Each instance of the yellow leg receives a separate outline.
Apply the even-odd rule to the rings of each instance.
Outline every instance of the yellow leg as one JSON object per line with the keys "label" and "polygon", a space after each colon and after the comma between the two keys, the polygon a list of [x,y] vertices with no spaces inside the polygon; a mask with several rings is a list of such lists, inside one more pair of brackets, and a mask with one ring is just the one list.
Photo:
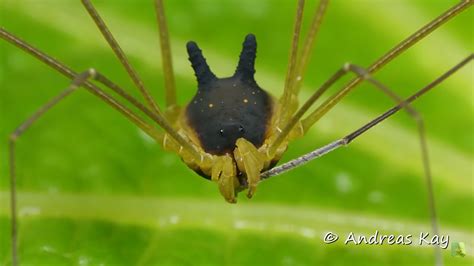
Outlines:
{"label": "yellow leg", "polygon": [[282,110],[286,112],[279,112],[278,125],[282,126],[286,124],[291,115],[290,111],[292,112],[296,111],[296,108],[289,108],[291,107],[297,105],[297,98],[294,92],[295,86],[294,87],[295,79],[295,73],[297,65],[297,57],[300,33],[302,21],[304,5],[305,0],[299,0],[296,13],[296,17],[293,32],[292,44],[291,46],[288,66],[284,89],[283,94],[280,100]]}
{"label": "yellow leg", "polygon": [[237,166],[240,171],[246,174],[247,178],[248,186],[248,191],[247,195],[250,199],[252,197],[260,180],[260,174],[264,166],[265,162],[265,156],[257,150],[257,148],[251,143],[243,138],[239,138],[236,143],[237,148],[234,151],[234,156],[237,163]]}
{"label": "yellow leg", "polygon": [[171,51],[167,24],[162,0],[155,0],[155,7],[157,18],[158,26],[160,37],[160,43],[162,59],[163,70],[165,86],[165,99],[167,110],[172,109],[176,106],[176,89],[173,69]]}
{"label": "yellow leg", "polygon": [[214,162],[212,168],[212,173],[211,177],[212,181],[217,181],[218,185],[221,195],[225,198],[227,202],[232,203],[236,203],[235,192],[236,188],[240,185],[236,177],[236,167],[232,159],[228,154],[223,156],[217,156],[213,158]]}

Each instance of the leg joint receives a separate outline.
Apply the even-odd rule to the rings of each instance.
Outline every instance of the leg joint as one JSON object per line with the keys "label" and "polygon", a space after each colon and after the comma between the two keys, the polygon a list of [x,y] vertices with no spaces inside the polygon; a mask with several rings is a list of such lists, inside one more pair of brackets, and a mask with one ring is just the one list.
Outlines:
{"label": "leg joint", "polygon": [[96,78],[100,75],[99,74],[96,69],[92,68],[90,68],[76,75],[76,76],[71,84],[70,88],[71,90],[75,90],[82,86],[85,83],[90,79],[98,79]]}
{"label": "leg joint", "polygon": [[16,142],[18,138],[18,135],[16,131],[12,133],[9,135],[9,143],[11,143],[11,144]]}
{"label": "leg joint", "polygon": [[97,79],[96,78],[98,75],[98,73],[96,69],[94,68],[89,68],[87,71],[89,77],[93,79]]}
{"label": "leg joint", "polygon": [[352,67],[352,63],[348,62],[347,62],[343,64],[343,69],[345,72],[349,72],[350,71]]}
{"label": "leg joint", "polygon": [[343,69],[347,72],[351,71],[352,72],[358,76],[365,80],[370,79],[371,77],[370,73],[364,68],[357,65],[353,64],[349,62],[346,62],[343,67]]}

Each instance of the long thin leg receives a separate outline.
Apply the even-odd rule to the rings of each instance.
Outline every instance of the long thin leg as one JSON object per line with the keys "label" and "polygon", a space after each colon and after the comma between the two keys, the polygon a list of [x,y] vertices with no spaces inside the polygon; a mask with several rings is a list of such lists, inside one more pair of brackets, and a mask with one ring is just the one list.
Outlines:
{"label": "long thin leg", "polygon": [[131,65],[129,61],[121,48],[118,43],[109,30],[105,23],[100,16],[97,11],[89,0],[81,0],[84,6],[95,23],[121,63],[124,67],[134,83],[144,97],[147,103],[151,109],[159,115],[163,115],[162,114],[159,108],[151,95],[144,85],[143,82],[135,70]]}
{"label": "long thin leg", "polygon": [[15,155],[15,147],[14,143],[10,138],[9,143],[9,151],[10,183],[10,199],[11,221],[11,244],[12,266],[18,265],[18,236],[17,213],[16,190],[16,180],[15,159],[14,161]]}
{"label": "long thin leg", "polygon": [[[368,70],[369,74],[374,72],[390,61],[404,51],[435,29],[463,10],[472,5],[472,0],[464,1],[453,7],[406,39],[373,64]],[[311,97],[290,120],[284,119],[278,124],[278,128],[283,128],[279,133],[277,138],[271,143],[267,153],[271,157],[296,124],[300,120],[302,116],[322,94],[330,86],[344,74],[344,70],[339,70],[318,90]],[[312,125],[316,122],[356,86],[363,81],[364,77],[360,75],[352,80],[350,84],[346,86],[337,93],[331,97],[304,119],[300,122],[303,132],[307,132]],[[291,115],[292,111],[288,110],[288,106],[283,106],[283,100],[281,111]],[[324,12],[324,6],[318,8]],[[393,98],[393,94],[389,95]]]}
{"label": "long thin leg", "polygon": [[295,76],[294,93],[297,95],[302,84],[304,80],[304,75],[306,72],[308,64],[317,34],[318,34],[321,24],[327,8],[329,4],[329,0],[321,0],[316,10],[311,23],[310,29],[306,37],[301,54],[297,63],[297,68]]}
{"label": "long thin leg", "polygon": [[298,46],[303,14],[304,4],[304,0],[299,0],[297,8],[295,22],[293,32],[292,43],[289,55],[289,60],[285,82],[283,94],[280,100],[281,110],[285,110],[284,112],[280,111],[278,124],[280,126],[284,125],[291,114],[288,111],[294,96],[295,96],[293,89],[294,89],[294,83],[298,50]]}
{"label": "long thin leg", "polygon": [[[429,199],[431,215],[431,221],[433,229],[433,234],[438,235],[438,228],[435,209],[433,192],[432,191],[431,171],[430,171],[428,155],[425,134],[424,124],[422,119],[418,112],[412,108],[409,104],[384,85],[371,77],[368,71],[358,66],[350,64],[345,64],[344,67],[334,74],[321,88],[317,90],[295,115],[290,121],[290,122],[277,139],[281,142],[285,136],[282,134],[290,131],[293,126],[297,123],[302,116],[322,93],[345,74],[350,71],[354,73],[359,77],[366,80],[372,84],[377,88],[393,99],[403,107],[415,121],[417,124],[422,154],[422,158],[425,176],[428,184]],[[436,249],[436,265],[442,265],[442,260],[439,248]],[[279,144],[278,142],[274,142],[275,146],[271,146],[276,150]],[[332,149],[338,146],[331,145]],[[275,150],[270,150],[271,152]]]}
{"label": "long thin leg", "polygon": [[[295,69],[292,74],[290,70],[292,61],[295,58],[290,57],[290,63],[287,75],[293,75],[292,79],[287,77],[287,81],[289,80],[293,82],[288,90],[285,88],[284,94],[282,98],[281,106],[279,110],[280,114],[278,115],[281,117],[277,125],[277,129],[284,127],[283,131],[279,130],[278,137],[274,142],[270,144],[269,155],[270,157],[275,152],[285,137],[288,135],[295,124],[301,117],[295,119],[294,115],[291,120],[290,117],[294,112],[293,108],[290,108],[292,99],[296,99],[303,81],[316,36],[318,32],[328,5],[330,0],[321,0],[316,10],[311,23],[310,29],[306,37],[302,52],[295,64]],[[295,25],[295,38],[296,38],[299,33],[299,29],[301,22],[301,13],[297,11],[297,17]],[[292,49],[297,49],[297,40],[298,39],[293,39],[294,43]],[[285,92],[289,94],[285,96]]]}
{"label": "long thin leg", "polygon": [[171,50],[168,31],[164,9],[162,0],[155,0],[155,6],[160,37],[160,44],[161,48],[162,62],[164,74],[166,105],[168,108],[176,106],[176,90],[172,63]]}
{"label": "long thin leg", "polygon": [[316,10],[311,23],[310,29],[305,38],[303,49],[299,56],[298,53],[299,39],[301,28],[304,5],[304,1],[299,1],[298,5],[293,33],[292,45],[290,51],[289,61],[283,94],[280,100],[280,105],[277,123],[279,129],[287,124],[290,117],[298,106],[297,97],[300,88],[302,84],[314,43],[328,5],[330,0],[321,0]]}
{"label": "long thin leg", "polygon": [[404,105],[409,104],[413,102],[420,97],[445,80],[467,64],[472,60],[474,60],[474,54],[472,54],[466,58],[445,73],[411,96],[404,100],[405,103],[398,104],[363,126],[342,138],[332,142],[324,146],[306,154],[266,171],[261,174],[262,180],[264,180],[274,176],[280,175],[295,168],[303,165],[332,151],[342,146],[347,145],[361,135],[367,131],[393,115],[403,108]]}
{"label": "long thin leg", "polygon": [[[307,163],[308,162],[324,155],[342,146],[347,145],[363,133],[394,114],[403,108],[407,110],[417,121],[420,137],[420,143],[422,151],[423,164],[428,190],[428,198],[432,228],[434,234],[438,234],[438,228],[432,181],[427,148],[424,125],[419,115],[409,104],[430,90],[453,74],[458,70],[474,59],[474,53],[473,53],[435,80],[422,89],[417,92],[397,105],[360,128],[342,138],[332,142],[322,147],[279,166],[262,173],[261,180],[278,175]],[[442,257],[438,246],[436,247],[435,256],[436,265],[442,265]],[[385,91],[388,89],[382,85],[381,90]]]}
{"label": "long thin leg", "polygon": [[[397,45],[383,56],[377,60],[368,68],[368,73],[373,74],[393,59],[422,39],[440,26],[448,21],[452,18],[472,5],[474,1],[472,0],[463,0],[458,4],[449,9],[444,13],[420,29]],[[321,106],[316,109],[306,118],[302,122],[303,129],[306,131],[308,129],[315,123],[347,94],[355,88],[363,79],[359,77],[354,79],[344,86],[342,90],[325,101]]]}
{"label": "long thin leg", "polygon": [[[369,74],[374,72],[382,67],[387,63],[421,39],[454,16],[464,10],[472,4],[473,0],[465,0],[453,7],[437,18],[423,27],[412,35],[403,41],[381,58],[374,63],[368,70]],[[341,69],[337,72],[327,81],[323,84],[288,122],[284,121],[278,124],[278,128],[284,128],[280,132],[277,137],[270,145],[267,154],[271,157],[293,128],[298,122],[304,114],[321,95],[348,70]],[[301,122],[302,131],[307,132],[312,125],[316,122],[356,86],[363,81],[364,76],[359,75],[348,84],[337,93],[332,96],[305,118]],[[286,113],[293,113],[282,105],[281,111],[286,110]],[[324,6],[319,8],[324,12]],[[388,94],[393,98],[394,94]]]}
{"label": "long thin leg", "polygon": [[[29,54],[33,56],[65,76],[71,80],[75,78],[78,74],[63,64],[40,51],[22,40],[11,34],[1,27],[0,28],[0,39],[1,37],[15,46],[20,48]],[[117,101],[112,97],[90,82],[85,82],[83,85],[88,91],[95,95],[121,113],[136,125],[148,133],[155,132],[150,136],[154,138],[160,135],[154,128],[149,125],[142,119],[129,109]],[[131,99],[134,98],[128,95],[126,95]]]}
{"label": "long thin leg", "polygon": [[[22,136],[25,131],[29,129],[32,124],[34,123],[49,110],[75,91],[81,86],[90,78],[95,76],[96,72],[92,70],[88,70],[77,75],[66,89],[37,110],[35,113],[26,120],[18,127],[15,130],[9,137],[9,160],[10,172],[11,218],[12,261],[12,265],[16,266],[19,262],[18,255],[18,236],[17,199],[16,192],[15,149],[17,140]],[[154,134],[153,131],[148,132],[153,138]]]}
{"label": "long thin leg", "polygon": [[[148,109],[118,86],[99,73],[97,72],[95,76],[96,80],[102,83],[127,100],[159,125],[175,140],[194,157],[196,161],[200,161],[204,159],[194,147],[190,143],[185,140],[166,122],[162,116],[160,116]],[[6,40],[16,46],[22,49],[65,76],[72,79],[77,75],[75,72],[62,63],[54,59],[15,36],[14,36],[1,27],[0,28],[0,37]],[[137,116],[130,110],[119,103],[109,95],[90,82],[85,82],[83,85],[88,91],[97,96],[123,114],[130,120],[145,131],[145,132],[156,131],[153,127],[150,126]],[[156,135],[161,135],[156,132],[154,138],[157,139]]]}
{"label": "long thin leg", "polygon": [[304,114],[314,103],[325,91],[338,80],[346,74],[350,70],[346,65],[337,71],[319,88],[313,94],[305,103],[293,116],[279,133],[277,137],[270,145],[268,152],[268,157],[273,157],[273,155],[276,151],[285,138],[289,135],[290,132],[299,121]]}
{"label": "long thin leg", "polygon": [[128,94],[122,89],[117,85],[111,81],[106,77],[98,72],[96,72],[94,79],[99,82],[111,89],[118,94],[129,101],[131,103],[159,125],[175,140],[179,143],[181,147],[187,151],[193,156],[195,161],[201,161],[204,159],[194,146],[185,140],[171,126],[164,121],[162,117],[148,109],[135,99]]}
{"label": "long thin leg", "polygon": [[[347,63],[337,71],[324,83],[313,94],[303,105],[291,118],[277,137],[270,145],[270,148],[268,149],[268,153],[271,158],[274,153],[280,145],[294,127],[300,120],[307,111],[315,102],[325,92],[335,83],[345,75],[350,72],[352,72],[362,79],[365,79],[371,83],[376,87],[380,89],[386,94],[393,99],[398,102],[403,102],[403,100],[394,93],[384,86],[377,81],[371,78],[369,73],[365,70],[359,66]],[[416,112],[407,106],[407,109],[414,117]]]}

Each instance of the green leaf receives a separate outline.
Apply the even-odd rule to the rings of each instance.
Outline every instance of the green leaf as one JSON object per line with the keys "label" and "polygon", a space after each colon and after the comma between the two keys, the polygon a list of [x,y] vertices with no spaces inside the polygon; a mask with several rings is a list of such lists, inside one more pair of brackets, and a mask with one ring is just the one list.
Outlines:
{"label": "green leaf", "polygon": [[[344,245],[343,241],[350,232],[371,236],[377,230],[384,234],[418,235],[430,231],[428,203],[415,122],[402,112],[376,127],[348,146],[281,176],[262,182],[251,201],[240,195],[236,206],[225,203],[214,184],[203,179],[185,166],[175,154],[165,152],[119,114],[86,92],[80,90],[42,117],[18,142],[17,159],[20,223],[20,258],[23,265],[343,265],[349,263],[356,265],[432,265],[434,260],[433,249],[410,245]],[[245,34],[252,32],[257,36],[258,48],[256,81],[276,97],[282,93],[296,4],[291,1],[187,1],[165,1],[177,81],[179,102],[184,105],[196,92],[196,83],[185,52],[185,43],[189,40],[197,41],[217,76],[233,74]],[[441,234],[450,236],[450,242],[466,242],[466,258],[452,257],[449,249],[442,250],[445,262],[454,265],[473,264],[474,226],[470,210],[474,209],[473,187],[474,113],[472,68],[471,64],[413,104],[425,119]],[[445,1],[355,1],[332,1],[318,37],[301,96],[302,102],[323,82],[347,61],[366,67],[402,40],[456,3]],[[135,88],[79,1],[2,1],[0,8],[0,25],[79,72],[93,66],[141,100]],[[2,40],[0,44],[0,140],[0,213],[0,264],[10,264],[10,243],[9,188],[6,140],[9,134],[41,105],[67,87],[69,81],[30,56]],[[473,52],[472,10],[468,10],[444,25],[380,71],[375,77],[401,95],[409,96]],[[163,79],[153,1],[116,1],[94,3],[157,101],[164,104]],[[281,162],[289,160],[351,132],[395,104],[369,85],[363,84],[333,109],[303,138],[292,143]],[[307,31],[316,3],[307,0],[303,32]],[[341,236],[336,244],[324,244],[323,235],[331,230]]]}

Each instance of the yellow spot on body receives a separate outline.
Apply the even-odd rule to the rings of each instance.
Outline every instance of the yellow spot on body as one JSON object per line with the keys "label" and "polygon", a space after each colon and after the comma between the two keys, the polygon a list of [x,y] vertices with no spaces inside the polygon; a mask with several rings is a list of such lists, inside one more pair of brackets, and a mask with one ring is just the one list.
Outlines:
{"label": "yellow spot on body", "polygon": [[244,103],[248,103],[248,99],[244,99],[243,101]]}
{"label": "yellow spot on body", "polygon": [[210,109],[211,108],[214,106],[214,105],[212,103],[208,105]]}

